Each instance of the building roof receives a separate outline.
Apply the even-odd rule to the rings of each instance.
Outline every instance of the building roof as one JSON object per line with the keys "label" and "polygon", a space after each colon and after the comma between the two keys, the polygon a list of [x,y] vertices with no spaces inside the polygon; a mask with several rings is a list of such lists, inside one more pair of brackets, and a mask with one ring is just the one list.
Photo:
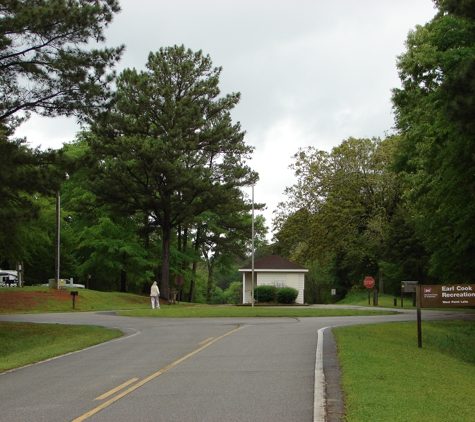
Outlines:
{"label": "building roof", "polygon": [[[274,254],[273,254],[261,259],[254,262],[254,270],[261,271],[277,271],[308,272],[308,269],[301,266],[279,256]],[[242,272],[247,272],[252,270],[252,263],[244,266],[238,270]]]}

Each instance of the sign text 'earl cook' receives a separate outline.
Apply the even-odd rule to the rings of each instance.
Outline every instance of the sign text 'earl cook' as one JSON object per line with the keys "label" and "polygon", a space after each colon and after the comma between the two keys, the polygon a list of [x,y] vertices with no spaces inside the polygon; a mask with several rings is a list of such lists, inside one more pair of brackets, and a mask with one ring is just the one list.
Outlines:
{"label": "sign text 'earl cook'", "polygon": [[449,285],[433,285],[421,286],[421,307],[448,307],[471,306],[475,306],[475,285],[463,284],[453,284]]}

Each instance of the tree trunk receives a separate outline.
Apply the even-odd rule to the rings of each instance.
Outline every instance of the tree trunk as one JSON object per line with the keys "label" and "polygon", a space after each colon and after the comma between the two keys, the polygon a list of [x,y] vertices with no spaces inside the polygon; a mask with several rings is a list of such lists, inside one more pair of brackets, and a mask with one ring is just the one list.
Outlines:
{"label": "tree trunk", "polygon": [[197,261],[193,262],[192,271],[192,278],[190,282],[189,299],[188,301],[193,304],[194,298],[195,282],[197,266]]}
{"label": "tree trunk", "polygon": [[211,292],[213,285],[213,280],[214,264],[214,260],[212,257],[211,259],[207,259],[208,273],[208,278],[206,298],[207,302],[210,302],[211,296]]}
{"label": "tree trunk", "polygon": [[[194,298],[195,283],[197,268],[197,261],[194,261],[192,267],[192,279],[190,283],[189,302],[193,304]],[[195,251],[199,251],[200,235],[200,226],[198,225],[196,233],[196,239],[195,237],[194,247]]]}
{"label": "tree trunk", "polygon": [[127,254],[123,252],[122,259],[122,266],[120,280],[120,292],[124,292],[124,293],[128,292],[127,279],[127,271],[124,269],[126,268]]}
{"label": "tree trunk", "polygon": [[169,225],[163,225],[162,250],[162,264],[161,275],[160,292],[160,296],[164,299],[168,301],[169,299],[169,261],[170,253],[171,233],[171,229]]}
{"label": "tree trunk", "polygon": [[121,269],[121,286],[120,291],[125,293],[128,291],[127,280],[127,272],[123,269]]}
{"label": "tree trunk", "polygon": [[[182,248],[182,252],[186,255],[188,236],[188,227],[186,226],[183,232]],[[179,300],[184,301],[185,292],[185,284],[183,283],[184,284],[180,287],[179,285]],[[184,262],[182,266],[182,275],[185,274],[188,263]]]}

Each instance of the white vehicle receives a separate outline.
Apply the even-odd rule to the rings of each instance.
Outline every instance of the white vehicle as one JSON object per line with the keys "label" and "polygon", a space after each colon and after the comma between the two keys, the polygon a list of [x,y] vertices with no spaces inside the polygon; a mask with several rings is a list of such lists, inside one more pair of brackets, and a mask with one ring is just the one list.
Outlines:
{"label": "white vehicle", "polygon": [[13,270],[0,270],[0,287],[16,287],[18,282],[18,272]]}

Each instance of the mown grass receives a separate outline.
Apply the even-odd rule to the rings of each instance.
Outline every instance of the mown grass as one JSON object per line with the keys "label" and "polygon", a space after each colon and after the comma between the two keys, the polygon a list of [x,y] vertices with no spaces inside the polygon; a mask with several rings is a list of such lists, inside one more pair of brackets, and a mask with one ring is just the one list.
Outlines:
{"label": "mown grass", "polygon": [[8,370],[44,360],[67,353],[79,350],[122,336],[120,330],[107,329],[91,326],[71,326],[52,324],[39,324],[8,322],[0,322],[0,373]]}
{"label": "mown grass", "polygon": [[331,308],[325,309],[316,308],[274,307],[267,308],[263,307],[219,306],[195,306],[187,304],[182,304],[181,306],[171,305],[173,306],[162,305],[160,310],[144,309],[138,309],[130,311],[123,311],[117,312],[118,315],[140,317],[177,318],[203,318],[226,317],[286,317],[291,318],[314,317],[345,316],[356,316],[381,315],[391,313],[386,311],[372,310],[336,309]]}
{"label": "mown grass", "polygon": [[[374,292],[370,291],[370,305],[368,302],[368,291],[364,291],[356,294],[351,295],[346,297],[338,303],[341,304],[361,306],[373,306],[373,293]],[[378,307],[388,307],[396,309],[400,308],[401,303],[400,300],[400,295],[398,296],[391,295],[385,294],[378,294]],[[403,304],[405,309],[416,309],[413,305],[413,294],[405,294]],[[397,300],[397,306],[394,306],[394,301],[395,297]]]}
{"label": "mown grass", "polygon": [[422,322],[423,347],[418,349],[416,323],[398,323],[345,327],[338,328],[333,330],[338,346],[340,363],[342,368],[342,387],[345,393],[346,411],[346,421],[352,422],[423,421],[432,421],[456,422],[474,420],[473,411],[473,382],[475,378],[475,323],[466,321]]}

